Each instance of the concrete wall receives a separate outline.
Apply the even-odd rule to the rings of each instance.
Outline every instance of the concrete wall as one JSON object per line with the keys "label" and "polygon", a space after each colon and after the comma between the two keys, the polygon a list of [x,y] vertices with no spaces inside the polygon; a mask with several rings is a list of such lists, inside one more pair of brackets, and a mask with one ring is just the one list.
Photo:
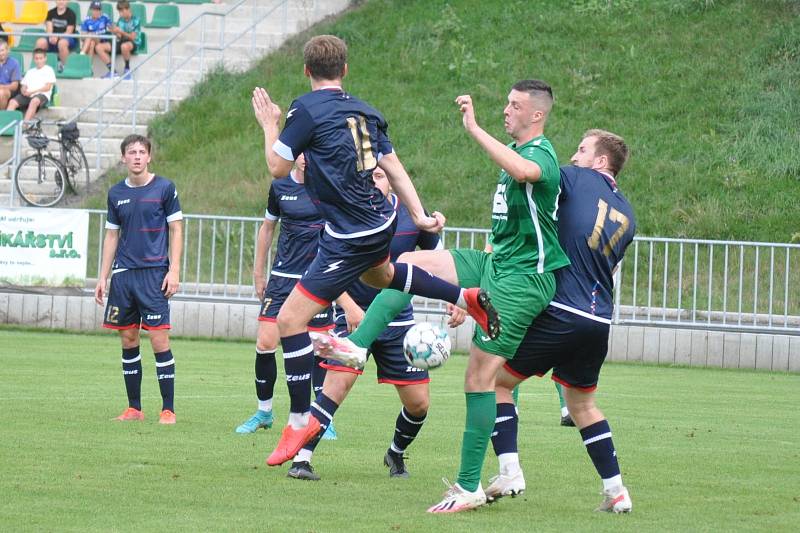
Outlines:
{"label": "concrete wall", "polygon": [[[613,326],[609,342],[609,360],[684,365],[800,372],[800,336],[776,335],[630,326]],[[51,329],[65,329],[75,331],[102,331],[103,308],[97,306],[91,296],[0,293],[0,324],[14,324]],[[244,339],[255,339],[259,306],[254,303],[205,302],[175,300],[171,304],[172,335],[222,337]],[[471,318],[470,323],[449,331],[455,350],[468,350],[472,331]],[[417,314],[417,320],[440,324],[444,320],[441,315]]]}

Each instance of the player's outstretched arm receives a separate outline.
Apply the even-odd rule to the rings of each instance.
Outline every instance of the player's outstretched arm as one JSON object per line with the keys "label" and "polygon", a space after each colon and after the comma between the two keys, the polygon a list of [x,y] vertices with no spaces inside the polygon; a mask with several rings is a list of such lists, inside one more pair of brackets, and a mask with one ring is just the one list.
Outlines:
{"label": "player's outstretched arm", "polygon": [[115,229],[106,229],[103,245],[101,266],[97,282],[94,293],[96,303],[101,306],[104,305],[104,299],[109,275],[111,270],[111,266],[115,256],[119,239],[119,230]]}
{"label": "player's outstretched arm", "polygon": [[281,115],[281,111],[279,107],[272,102],[266,90],[257,86],[253,92],[252,100],[251,100],[255,116],[264,133],[265,149],[265,158],[271,175],[275,178],[287,176],[291,170],[293,165],[293,161],[288,161],[280,156],[273,150],[273,146],[279,135],[279,126]]}
{"label": "player's outstretched arm", "polygon": [[467,131],[486,152],[495,163],[503,169],[517,182],[537,182],[541,177],[541,169],[537,164],[524,158],[489,134],[479,126],[475,118],[472,100],[470,95],[460,95],[455,100],[462,114],[462,122]]}
{"label": "player's outstretched arm", "polygon": [[274,229],[276,225],[276,221],[266,219],[262,222],[257,235],[255,257],[253,270],[254,288],[257,296],[261,301],[266,285],[266,278],[265,273],[267,252],[270,248],[272,244],[274,233]]}
{"label": "player's outstretched arm", "polygon": [[436,233],[443,229],[446,219],[440,212],[433,212],[430,216],[426,214],[413,184],[405,169],[396,154],[393,152],[381,157],[378,164],[385,172],[394,191],[409,211],[416,226],[425,231]]}

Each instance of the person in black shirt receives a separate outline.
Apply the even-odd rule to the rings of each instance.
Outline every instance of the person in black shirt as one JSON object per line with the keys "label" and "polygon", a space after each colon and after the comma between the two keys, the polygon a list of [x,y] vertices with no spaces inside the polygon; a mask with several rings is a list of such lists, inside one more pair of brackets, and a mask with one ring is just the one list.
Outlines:
{"label": "person in black shirt", "polygon": [[[67,0],[56,0],[56,7],[49,10],[45,21],[47,33],[65,34],[67,35],[74,34],[77,26],[77,18],[74,12],[67,5]],[[36,48],[41,48],[51,52],[57,52],[59,59],[57,69],[59,73],[63,71],[63,66],[71,50],[75,49],[77,45],[77,39],[73,37],[61,37],[53,36],[39,38],[36,44]]]}

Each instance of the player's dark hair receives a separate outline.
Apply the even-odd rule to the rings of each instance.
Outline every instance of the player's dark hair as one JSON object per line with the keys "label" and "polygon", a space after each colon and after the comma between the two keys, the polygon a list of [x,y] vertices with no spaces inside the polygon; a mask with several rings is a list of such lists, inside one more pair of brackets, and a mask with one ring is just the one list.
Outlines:
{"label": "player's dark hair", "polygon": [[37,48],[33,50],[32,55],[32,56],[41,55],[45,55],[46,57],[47,52],[48,51],[42,48]]}
{"label": "player's dark hair", "polygon": [[613,133],[599,129],[590,129],[584,133],[583,138],[591,137],[595,137],[595,155],[605,155],[608,159],[609,170],[613,172],[615,176],[620,173],[629,156],[629,150],[623,138]]}
{"label": "player's dark hair", "polygon": [[124,138],[121,144],[121,152],[123,156],[125,154],[128,147],[133,144],[138,143],[142,144],[147,150],[148,154],[151,152],[151,141],[147,137],[137,134],[130,134]]}
{"label": "player's dark hair", "polygon": [[347,44],[341,39],[332,35],[320,35],[312,38],[305,44],[303,52],[305,65],[308,69],[312,77],[316,79],[329,80],[341,79],[345,73],[345,66],[347,62]]}
{"label": "player's dark hair", "polygon": [[551,109],[554,99],[552,89],[547,83],[541,80],[527,79],[529,80],[521,80],[515,83],[511,88],[514,90],[528,93],[531,99],[535,100],[539,105],[542,111],[547,115]]}
{"label": "player's dark hair", "polygon": [[120,11],[124,9],[130,9],[130,2],[127,0],[119,0],[117,3],[117,10]]}

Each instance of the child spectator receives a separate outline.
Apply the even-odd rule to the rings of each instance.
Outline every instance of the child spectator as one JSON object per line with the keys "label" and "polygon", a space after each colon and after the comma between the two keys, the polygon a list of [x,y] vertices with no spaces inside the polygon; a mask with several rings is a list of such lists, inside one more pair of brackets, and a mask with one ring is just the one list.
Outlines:
{"label": "child spectator", "polygon": [[[46,19],[46,32],[50,33],[71,35],[75,33],[77,22],[75,12],[68,8],[68,4],[67,0],[56,0],[56,6],[48,11]],[[75,49],[77,45],[77,39],[73,37],[63,37],[54,36],[38,38],[36,48],[51,52],[58,52],[58,71],[62,73],[64,64],[71,50]]]}
{"label": "child spectator", "polygon": [[7,110],[15,110],[19,108],[27,108],[24,118],[25,122],[33,119],[39,109],[45,106],[50,101],[56,80],[55,72],[46,62],[47,50],[38,47],[33,53],[35,68],[28,70],[22,79],[20,92],[8,102]]}
{"label": "child spectator", "polygon": [[20,66],[17,60],[9,56],[9,47],[7,41],[0,40],[0,109],[6,109],[10,99],[18,94],[21,76]]}
{"label": "child spectator", "polygon": [[[100,1],[93,1],[90,5],[90,9],[87,17],[83,22],[81,26],[81,34],[102,36],[110,35],[109,29],[113,24],[112,20],[102,12],[102,6]],[[112,67],[108,47],[97,46],[101,43],[110,43],[110,40],[95,38],[87,38],[83,40],[81,53],[92,56],[96,53],[108,68],[111,73]]]}
{"label": "child spectator", "polygon": [[[130,58],[142,45],[141,23],[138,18],[132,15],[129,0],[121,0],[117,2],[117,8],[120,16],[115,26],[110,27],[110,31],[118,37],[117,46],[117,53],[123,56],[124,64],[123,79],[130,79]],[[110,44],[103,43],[95,48],[102,46],[110,52]],[[113,69],[112,69],[106,77],[113,77]]]}

